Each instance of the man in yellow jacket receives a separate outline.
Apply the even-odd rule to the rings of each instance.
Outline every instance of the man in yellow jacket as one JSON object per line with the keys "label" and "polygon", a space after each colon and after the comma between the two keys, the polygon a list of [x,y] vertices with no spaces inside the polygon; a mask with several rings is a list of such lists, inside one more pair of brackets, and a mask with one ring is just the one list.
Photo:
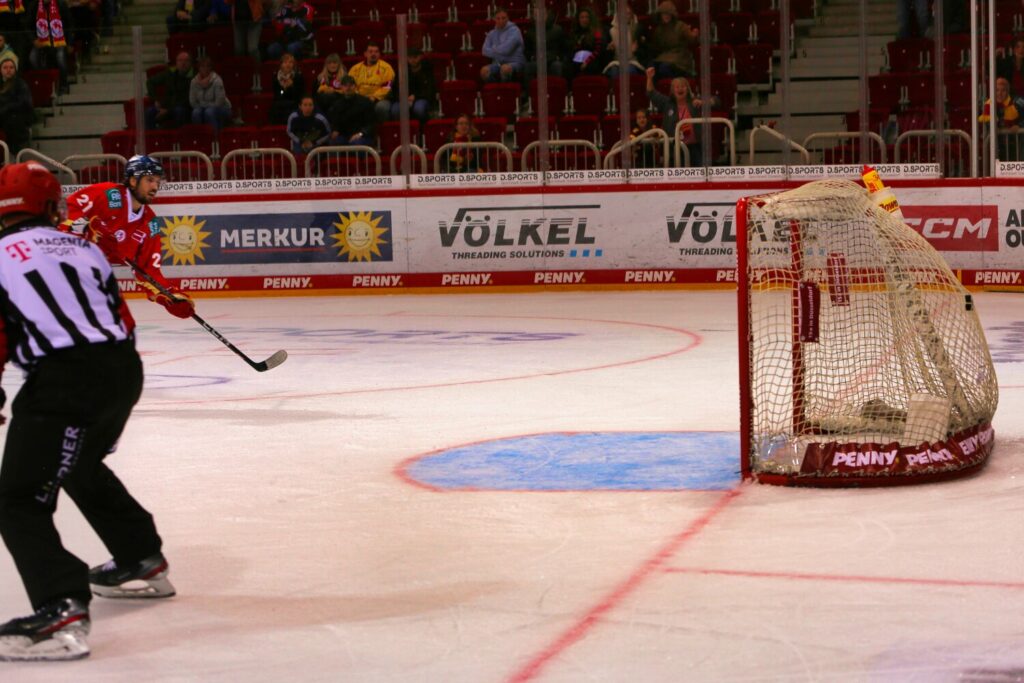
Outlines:
{"label": "man in yellow jacket", "polygon": [[[1020,133],[1020,113],[1024,106],[1024,100],[1013,95],[1010,91],[1010,83],[1006,78],[1000,77],[995,80],[995,111],[997,131],[997,156],[1000,161],[1019,161],[1022,157],[1022,142]],[[985,101],[982,114],[978,117],[979,122],[987,124],[991,120],[992,112],[992,101],[989,99]]]}
{"label": "man in yellow jacket", "polygon": [[395,77],[394,69],[386,62],[380,59],[381,53],[380,46],[372,41],[367,43],[363,61],[352,66],[348,74],[355,80],[357,93],[368,98],[374,103],[375,114],[377,121],[387,121],[390,115],[390,101],[388,97]]}

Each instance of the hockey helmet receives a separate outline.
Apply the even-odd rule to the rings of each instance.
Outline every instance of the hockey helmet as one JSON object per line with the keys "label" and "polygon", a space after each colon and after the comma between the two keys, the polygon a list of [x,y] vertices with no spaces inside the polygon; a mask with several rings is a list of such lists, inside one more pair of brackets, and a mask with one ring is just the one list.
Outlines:
{"label": "hockey helmet", "polygon": [[42,216],[60,208],[63,203],[61,187],[55,176],[44,166],[38,162],[31,161],[22,163],[10,164],[0,168],[0,217],[15,214],[26,214],[32,216]]}
{"label": "hockey helmet", "polygon": [[158,161],[147,155],[135,155],[129,159],[125,167],[125,184],[128,184],[129,179],[133,177],[137,178],[148,175],[163,178],[165,174],[163,166]]}

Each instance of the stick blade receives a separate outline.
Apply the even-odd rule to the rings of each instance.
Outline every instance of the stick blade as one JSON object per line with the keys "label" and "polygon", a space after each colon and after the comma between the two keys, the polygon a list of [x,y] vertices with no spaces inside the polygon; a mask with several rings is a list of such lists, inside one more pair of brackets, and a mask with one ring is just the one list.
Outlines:
{"label": "stick blade", "polygon": [[262,372],[272,369],[282,364],[288,357],[286,350],[279,350],[264,361],[254,364],[254,367],[257,371]]}

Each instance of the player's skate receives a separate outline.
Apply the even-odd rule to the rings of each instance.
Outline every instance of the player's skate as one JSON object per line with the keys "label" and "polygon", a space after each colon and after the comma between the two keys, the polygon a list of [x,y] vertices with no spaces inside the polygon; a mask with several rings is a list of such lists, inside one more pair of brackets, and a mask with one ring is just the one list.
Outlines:
{"label": "player's skate", "polygon": [[130,566],[119,567],[113,559],[100,566],[92,568],[89,573],[89,581],[93,593],[99,596],[109,598],[163,598],[175,595],[175,589],[167,578],[169,564],[160,552]]}
{"label": "player's skate", "polygon": [[32,615],[14,619],[0,626],[0,661],[55,661],[80,659],[88,656],[90,651],[85,638],[89,631],[90,621],[87,604],[73,598],[64,598],[44,605]]}

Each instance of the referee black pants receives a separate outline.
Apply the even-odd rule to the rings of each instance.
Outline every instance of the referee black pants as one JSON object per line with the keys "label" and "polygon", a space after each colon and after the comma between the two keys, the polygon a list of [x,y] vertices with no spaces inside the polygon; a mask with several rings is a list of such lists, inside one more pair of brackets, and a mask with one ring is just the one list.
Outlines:
{"label": "referee black pants", "polygon": [[60,489],[67,492],[119,565],[131,564],[160,551],[161,541],[151,516],[131,495],[103,461],[117,441],[142,390],[142,365],[132,341],[60,350],[44,358],[30,374],[14,401],[0,473],[0,534],[14,560],[34,609],[60,597],[75,597],[89,602],[88,565],[64,548],[53,519]]}

